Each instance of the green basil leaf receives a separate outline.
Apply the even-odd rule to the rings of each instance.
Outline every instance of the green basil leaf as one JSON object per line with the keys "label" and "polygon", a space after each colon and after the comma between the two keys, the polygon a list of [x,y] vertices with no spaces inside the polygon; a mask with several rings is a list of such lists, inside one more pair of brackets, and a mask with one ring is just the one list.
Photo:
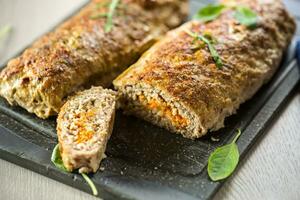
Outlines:
{"label": "green basil leaf", "polygon": [[[51,160],[54,165],[61,170],[65,172],[68,172],[63,163],[61,155],[59,149],[59,144],[57,144],[54,148],[51,156]],[[86,182],[87,182],[92,191],[93,195],[97,196],[98,194],[98,193],[97,189],[92,181],[85,173],[81,173],[81,174]]]}
{"label": "green basil leaf", "polygon": [[63,171],[68,172],[63,163],[62,158],[60,154],[59,147],[58,143],[53,150],[51,158],[52,163],[58,168],[62,170]]}
{"label": "green basil leaf", "polygon": [[105,32],[110,32],[113,26],[113,17],[116,9],[118,5],[120,0],[112,0],[109,6],[109,12],[107,14],[107,20],[104,28]]}
{"label": "green basil leaf", "polygon": [[234,18],[240,23],[248,27],[249,28],[255,28],[257,24],[258,18],[257,14],[254,11],[247,7],[242,6],[238,6],[237,8],[236,6],[236,10],[234,14]]}
{"label": "green basil leaf", "polygon": [[225,6],[220,4],[216,5],[210,4],[200,9],[199,10],[194,16],[193,18],[196,19],[200,20],[204,22],[208,22],[213,20],[217,18],[222,12],[224,10]]}
{"label": "green basil leaf", "polygon": [[210,156],[208,160],[208,167],[207,169],[209,177],[214,181],[218,181],[226,178],[232,174],[232,173],[235,169],[239,161],[239,151],[237,146],[235,142],[238,138],[240,136],[241,132],[239,129],[238,132],[234,139],[231,143],[221,147],[216,148],[215,150]]}

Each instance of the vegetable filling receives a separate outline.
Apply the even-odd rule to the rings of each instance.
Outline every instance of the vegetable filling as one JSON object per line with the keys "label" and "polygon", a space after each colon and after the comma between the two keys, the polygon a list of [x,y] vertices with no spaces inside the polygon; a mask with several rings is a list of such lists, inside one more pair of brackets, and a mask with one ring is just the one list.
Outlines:
{"label": "vegetable filling", "polygon": [[173,124],[178,128],[184,128],[188,126],[189,122],[186,118],[179,114],[177,109],[174,110],[173,108],[164,101],[160,101],[156,99],[152,98],[150,100],[146,100],[146,97],[143,95],[139,95],[138,97],[139,101],[143,103],[147,108],[156,112],[163,118],[167,118]]}

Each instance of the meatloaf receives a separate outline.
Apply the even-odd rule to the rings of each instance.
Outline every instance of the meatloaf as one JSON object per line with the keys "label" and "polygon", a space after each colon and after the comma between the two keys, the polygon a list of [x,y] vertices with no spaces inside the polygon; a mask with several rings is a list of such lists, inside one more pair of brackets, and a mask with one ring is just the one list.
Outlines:
{"label": "meatloaf", "polygon": [[[270,79],[278,67],[285,49],[291,40],[295,29],[295,22],[279,0],[238,0],[234,1],[220,1],[227,7],[218,18],[206,23],[194,20],[186,23],[180,27],[167,33],[167,35],[150,48],[138,61],[114,80],[114,86],[122,95],[121,104],[126,113],[135,115],[164,128],[192,139],[201,137],[209,131],[217,130],[224,126],[224,119],[228,116],[234,114],[241,104],[254,95],[262,85]],[[249,7],[258,17],[256,28],[250,28],[238,22],[234,16],[235,6]],[[213,41],[214,47],[223,63],[223,67],[218,67],[207,45],[201,41],[195,41],[195,34],[210,37]]]}
{"label": "meatloaf", "polygon": [[112,80],[126,68],[135,62],[143,52],[149,48],[152,44],[170,28],[177,26],[184,20],[187,14],[187,0],[162,0],[158,1],[146,0],[120,0],[112,16],[112,29],[108,30],[104,29],[111,18],[106,17],[111,9],[110,0],[94,0],[89,3],[77,14],[59,26],[52,32],[45,35],[36,41],[32,46],[27,49],[18,57],[10,61],[5,69],[0,72],[0,95],[7,99],[8,102],[13,105],[19,105],[31,112],[42,118],[46,118],[52,115],[56,115],[63,104],[67,96],[81,89],[95,85],[105,86],[110,85]]}
{"label": "meatloaf", "polygon": [[90,89],[80,92],[73,96],[64,104],[59,113],[57,121],[57,131],[59,143],[59,147],[64,165],[68,171],[72,171],[78,168],[80,173],[96,172],[102,159],[105,157],[105,151],[107,142],[110,137],[113,127],[116,105],[116,93],[113,91],[108,89],[104,89],[100,87],[94,87]]}

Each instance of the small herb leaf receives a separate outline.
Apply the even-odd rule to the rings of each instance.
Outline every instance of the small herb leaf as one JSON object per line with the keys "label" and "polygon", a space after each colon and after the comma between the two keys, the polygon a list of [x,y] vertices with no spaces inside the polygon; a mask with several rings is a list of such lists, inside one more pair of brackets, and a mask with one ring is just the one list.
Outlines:
{"label": "small herb leaf", "polygon": [[107,14],[107,18],[106,23],[104,28],[105,32],[110,32],[112,28],[113,24],[113,17],[116,9],[118,5],[120,0],[112,0],[109,6],[109,12]]}
{"label": "small herb leaf", "polygon": [[221,147],[216,148],[215,150],[210,156],[208,160],[208,169],[207,167],[209,177],[214,181],[218,181],[226,178],[232,174],[232,173],[235,169],[238,163],[239,159],[239,151],[237,146],[235,142],[238,138],[240,136],[241,132],[239,129],[237,134],[231,143]]}
{"label": "small herb leaf", "polygon": [[53,150],[51,158],[52,163],[58,168],[62,170],[63,171],[68,172],[63,163],[60,153],[59,149],[59,145],[57,144]]}
{"label": "small herb leaf", "polygon": [[234,14],[234,18],[240,23],[248,27],[249,28],[254,28],[256,27],[258,18],[255,12],[249,8],[247,7],[242,6],[238,6],[237,8],[236,6],[236,10]]}
{"label": "small herb leaf", "polygon": [[217,51],[209,40],[205,39],[209,42],[204,42],[207,43],[209,49],[212,57],[213,57],[213,61],[214,60],[216,65],[218,69],[222,69],[223,63]]}
{"label": "small herb leaf", "polygon": [[199,10],[194,16],[193,18],[196,19],[200,20],[204,22],[208,22],[213,20],[217,18],[222,12],[224,10],[225,6],[220,4],[216,5],[210,4],[200,9]]}
{"label": "small herb leaf", "polygon": [[[54,148],[51,156],[51,160],[54,165],[61,170],[65,172],[68,172],[63,163],[62,158],[60,154],[59,147],[58,143]],[[81,173],[81,174],[90,187],[92,191],[93,195],[97,196],[98,194],[98,193],[97,189],[92,181],[85,173]]]}
{"label": "small herb leaf", "polygon": [[6,25],[0,28],[0,40],[2,40],[11,32],[12,28],[10,25]]}
{"label": "small herb leaf", "polygon": [[81,173],[81,174],[90,187],[94,196],[97,196],[98,194],[97,188],[96,187],[92,181],[85,173]]}
{"label": "small herb leaf", "polygon": [[210,39],[204,36],[200,35],[196,33],[193,33],[188,30],[185,31],[185,32],[192,37],[197,40],[203,41],[207,46],[214,61],[218,69],[222,69],[223,65],[222,59],[220,57],[217,51],[212,43],[212,41],[210,41]]}

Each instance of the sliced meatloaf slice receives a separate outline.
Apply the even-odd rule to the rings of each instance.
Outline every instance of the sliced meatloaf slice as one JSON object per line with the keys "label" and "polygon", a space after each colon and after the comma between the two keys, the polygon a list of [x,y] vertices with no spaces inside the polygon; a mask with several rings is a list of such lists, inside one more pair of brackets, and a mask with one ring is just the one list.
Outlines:
{"label": "sliced meatloaf slice", "polygon": [[70,98],[63,106],[59,114],[57,121],[57,131],[59,142],[59,147],[64,165],[69,172],[79,168],[79,172],[89,173],[90,172],[96,172],[102,159],[105,157],[105,151],[107,142],[110,137],[113,127],[116,104],[116,94],[114,91],[100,87],[94,87],[92,88],[78,93]]}

